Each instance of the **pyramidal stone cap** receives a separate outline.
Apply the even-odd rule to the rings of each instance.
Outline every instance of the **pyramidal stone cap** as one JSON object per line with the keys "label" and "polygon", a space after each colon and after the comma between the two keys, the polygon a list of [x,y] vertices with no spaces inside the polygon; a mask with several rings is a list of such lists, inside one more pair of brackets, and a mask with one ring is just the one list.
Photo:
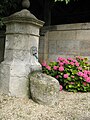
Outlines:
{"label": "pyramidal stone cap", "polygon": [[24,17],[29,18],[38,19],[32,14],[30,13],[32,12],[28,11],[30,10],[24,9],[11,15],[8,17]]}
{"label": "pyramidal stone cap", "polygon": [[42,27],[44,23],[43,21],[37,19],[29,10],[25,9],[22,10],[13,14],[8,17],[3,18],[3,22],[6,24],[12,22],[14,22],[23,23],[21,22],[26,23],[30,23],[40,27]]}

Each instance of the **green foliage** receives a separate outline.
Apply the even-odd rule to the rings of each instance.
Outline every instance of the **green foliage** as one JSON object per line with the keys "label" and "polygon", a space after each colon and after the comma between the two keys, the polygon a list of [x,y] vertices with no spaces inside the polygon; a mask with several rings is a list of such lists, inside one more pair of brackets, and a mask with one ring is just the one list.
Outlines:
{"label": "green foliage", "polygon": [[20,4],[21,0],[0,0],[0,28],[4,27],[3,26],[2,18],[10,15],[10,14],[14,14],[13,13],[20,10],[21,9],[21,5]]}
{"label": "green foliage", "polygon": [[55,2],[59,1],[63,2],[61,1],[65,1],[67,5],[68,2],[70,2],[70,0],[55,0]]}
{"label": "green foliage", "polygon": [[90,92],[90,65],[87,61],[87,58],[76,57],[75,59],[69,58],[67,59],[59,57],[56,62],[50,62],[48,65],[46,62],[42,63],[42,66],[43,70],[42,68],[43,73],[45,73],[53,77],[54,77],[59,81],[60,85],[62,85],[65,90],[75,92],[79,91],[82,92]]}
{"label": "green foliage", "polygon": [[8,16],[9,15],[16,11],[20,8],[19,3],[20,5],[21,0],[1,0],[0,3],[0,17]]}
{"label": "green foliage", "polygon": [[[55,2],[60,1],[61,2],[65,2],[67,5],[71,0],[54,0]],[[75,1],[77,0],[72,0],[74,1]]]}

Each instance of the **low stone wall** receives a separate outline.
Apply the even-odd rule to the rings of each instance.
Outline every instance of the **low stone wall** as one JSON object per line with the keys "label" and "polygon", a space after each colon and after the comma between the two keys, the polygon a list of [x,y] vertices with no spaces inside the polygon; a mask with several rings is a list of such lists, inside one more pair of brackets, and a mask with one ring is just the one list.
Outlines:
{"label": "low stone wall", "polygon": [[41,30],[40,44],[39,49],[39,59],[41,63],[44,60],[48,61],[55,60],[56,60],[58,56],[67,57],[72,57],[79,56],[88,57],[90,61],[90,23],[75,23],[77,24],[72,24],[58,25],[47,27],[43,27]]}

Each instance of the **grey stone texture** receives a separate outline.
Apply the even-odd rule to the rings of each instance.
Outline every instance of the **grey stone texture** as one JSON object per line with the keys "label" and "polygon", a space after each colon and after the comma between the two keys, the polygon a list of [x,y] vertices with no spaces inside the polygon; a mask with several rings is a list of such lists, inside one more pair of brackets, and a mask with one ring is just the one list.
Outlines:
{"label": "grey stone texture", "polygon": [[22,7],[25,8],[29,8],[30,6],[30,1],[28,0],[22,0]]}
{"label": "grey stone texture", "polygon": [[45,74],[44,74],[40,72],[34,72],[30,74],[30,90],[31,98],[36,102],[40,104],[42,104],[52,106],[58,104],[59,100],[58,98],[59,96],[59,91],[60,93],[59,89],[59,85],[60,86],[58,81],[54,78]]}
{"label": "grey stone texture", "polygon": [[[6,39],[5,50],[4,61],[1,63],[0,68],[0,92],[2,92],[6,94],[8,94],[12,96],[23,97],[28,97],[29,95],[29,83],[28,74],[32,71],[36,70],[41,69],[41,66],[37,59],[32,55],[30,51],[32,46],[34,46],[38,49],[36,50],[38,51],[39,37],[39,30],[42,25],[43,27],[43,22],[39,20],[27,10],[25,9],[12,15],[6,18],[4,18],[4,22],[6,25]],[[37,54],[36,54],[38,58],[38,53]]]}
{"label": "grey stone texture", "polygon": [[[90,61],[90,23],[75,23],[77,24],[72,24],[56,25],[47,27],[47,26],[42,28],[41,30],[40,43],[39,57],[41,62],[44,60],[47,61],[52,61],[58,59],[56,58],[60,56],[63,57],[73,57],[77,56],[88,57]],[[45,45],[44,47],[40,47],[44,45]]]}

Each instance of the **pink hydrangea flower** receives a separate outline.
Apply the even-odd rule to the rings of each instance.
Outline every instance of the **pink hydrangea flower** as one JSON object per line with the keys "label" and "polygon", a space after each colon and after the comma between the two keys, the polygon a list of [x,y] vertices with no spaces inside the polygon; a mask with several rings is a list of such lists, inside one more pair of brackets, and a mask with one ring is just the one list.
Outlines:
{"label": "pink hydrangea flower", "polygon": [[50,70],[51,70],[51,67],[50,66],[46,66],[47,69]]}
{"label": "pink hydrangea flower", "polygon": [[87,79],[88,75],[87,74],[83,74],[83,78],[86,79]]}
{"label": "pink hydrangea flower", "polygon": [[54,66],[53,69],[56,70],[58,69],[58,66]]}
{"label": "pink hydrangea flower", "polygon": [[63,90],[63,86],[61,84],[60,86],[60,91],[62,91]]}
{"label": "pink hydrangea flower", "polygon": [[63,78],[64,76],[64,78],[68,78],[68,74],[64,74]]}
{"label": "pink hydrangea flower", "polygon": [[80,58],[82,57],[78,56],[75,58],[82,59]]}
{"label": "pink hydrangea flower", "polygon": [[71,61],[75,63],[78,61],[74,59],[74,60]]}
{"label": "pink hydrangea flower", "polygon": [[88,71],[86,70],[84,70],[84,74],[88,74]]}
{"label": "pink hydrangea flower", "polygon": [[83,72],[78,72],[77,75],[81,77],[83,77]]}
{"label": "pink hydrangea flower", "polygon": [[90,77],[87,77],[86,80],[87,83],[90,83]]}
{"label": "pink hydrangea flower", "polygon": [[78,70],[82,70],[82,67],[78,67]]}
{"label": "pink hydrangea flower", "polygon": [[71,85],[72,83],[72,85],[76,83],[72,82],[70,82]]}
{"label": "pink hydrangea flower", "polygon": [[78,68],[79,64],[77,61],[75,64]]}
{"label": "pink hydrangea flower", "polygon": [[62,66],[65,64],[62,62],[60,62],[59,65]]}
{"label": "pink hydrangea flower", "polygon": [[63,60],[64,61],[68,61],[65,57]]}
{"label": "pink hydrangea flower", "polygon": [[71,76],[71,78],[75,78],[75,76]]}
{"label": "pink hydrangea flower", "polygon": [[43,67],[47,66],[46,62],[45,60],[42,64],[42,66],[45,66]]}
{"label": "pink hydrangea flower", "polygon": [[74,59],[72,58],[68,58],[68,60],[72,61]]}
{"label": "pink hydrangea flower", "polygon": [[64,62],[62,63],[69,64],[69,61],[68,60],[64,60]]}
{"label": "pink hydrangea flower", "polygon": [[83,85],[86,86],[88,84],[85,82],[83,82]]}
{"label": "pink hydrangea flower", "polygon": [[59,69],[60,72],[64,71],[64,67],[62,66],[60,66]]}
{"label": "pink hydrangea flower", "polygon": [[69,63],[73,66],[74,66],[74,63],[72,62]]}
{"label": "pink hydrangea flower", "polygon": [[90,75],[90,71],[88,71],[88,75]]}
{"label": "pink hydrangea flower", "polygon": [[58,75],[54,78],[58,79],[59,77],[59,75]]}
{"label": "pink hydrangea flower", "polygon": [[62,57],[58,57],[58,60],[61,61],[64,59]]}

